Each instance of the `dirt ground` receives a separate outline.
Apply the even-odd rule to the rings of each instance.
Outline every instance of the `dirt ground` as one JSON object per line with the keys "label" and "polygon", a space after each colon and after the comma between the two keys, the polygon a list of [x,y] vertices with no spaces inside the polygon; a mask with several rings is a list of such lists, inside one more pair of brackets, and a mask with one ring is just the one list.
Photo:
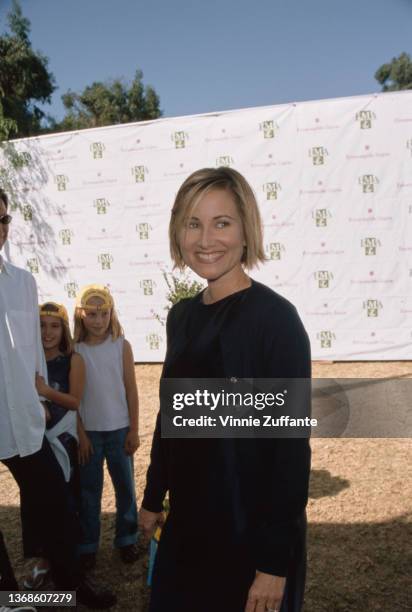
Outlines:
{"label": "dirt ground", "polygon": [[[380,439],[348,439],[325,438],[311,440],[313,452],[310,497],[308,508],[309,527],[308,540],[308,571],[305,612],[403,612],[412,610],[411,579],[412,557],[412,496],[411,461],[412,440],[404,438]],[[123,565],[112,548],[115,502],[110,480],[106,476],[103,503],[102,540],[95,574],[99,581],[111,586],[118,596],[118,603],[114,611],[146,612],[149,591],[146,586],[147,558],[145,554],[133,567]],[[141,446],[135,458],[136,477],[139,501],[142,496],[155,418],[158,407],[157,392],[161,365],[136,365],[141,407]],[[17,577],[21,581],[27,565],[22,556],[18,489],[6,469],[0,464],[0,526],[4,533]],[[314,363],[314,378],[412,378],[412,362],[370,362],[366,363]]]}

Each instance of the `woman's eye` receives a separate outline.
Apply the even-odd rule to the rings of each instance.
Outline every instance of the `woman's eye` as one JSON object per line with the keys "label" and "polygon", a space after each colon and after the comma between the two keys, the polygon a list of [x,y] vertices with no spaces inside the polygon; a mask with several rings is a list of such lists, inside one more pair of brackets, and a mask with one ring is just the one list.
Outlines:
{"label": "woman's eye", "polygon": [[189,221],[187,224],[188,229],[194,229],[198,228],[199,225],[198,222],[194,221]]}
{"label": "woman's eye", "polygon": [[227,221],[220,221],[217,223],[217,227],[219,228],[223,228],[229,225],[229,222]]}

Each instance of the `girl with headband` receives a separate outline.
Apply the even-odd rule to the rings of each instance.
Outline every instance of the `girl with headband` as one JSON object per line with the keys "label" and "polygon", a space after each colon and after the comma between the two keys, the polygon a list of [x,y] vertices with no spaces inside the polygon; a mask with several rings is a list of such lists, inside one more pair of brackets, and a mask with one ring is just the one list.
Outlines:
{"label": "girl with headband", "polygon": [[[83,358],[73,351],[73,343],[70,331],[67,311],[63,305],[52,302],[47,302],[39,307],[42,342],[47,362],[48,383],[37,373],[36,378],[36,387],[39,394],[47,400],[46,416],[46,435],[58,462],[62,468],[67,485],[66,489],[69,506],[74,513],[78,513],[79,491],[79,479],[77,417],[85,381],[85,368]],[[29,589],[39,589],[47,578],[50,568],[48,560],[41,557],[23,584]],[[35,527],[25,529],[25,551],[28,556],[38,556],[42,553],[37,544],[38,535]],[[24,510],[26,504],[22,504],[23,516],[27,514]]]}
{"label": "girl with headband", "polygon": [[134,563],[138,557],[137,541],[138,537],[138,524],[134,478],[133,455],[139,446],[138,427],[138,398],[134,367],[134,360],[131,345],[124,337],[124,333],[117,317],[113,299],[108,289],[100,285],[90,285],[81,290],[75,312],[74,336],[76,349],[84,358],[87,376],[84,395],[81,402],[80,413],[85,432],[80,436],[80,458],[81,506],[80,517],[82,528],[80,552],[84,569],[93,569],[99,545],[101,504],[103,488],[103,467],[105,459],[114,488],[116,499],[116,522],[114,546],[119,549],[122,561],[126,563]]}

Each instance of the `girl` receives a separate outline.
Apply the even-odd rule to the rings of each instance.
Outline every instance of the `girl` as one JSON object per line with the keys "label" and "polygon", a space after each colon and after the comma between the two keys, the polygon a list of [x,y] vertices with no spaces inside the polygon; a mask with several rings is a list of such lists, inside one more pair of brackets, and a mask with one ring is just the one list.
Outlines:
{"label": "girl", "polygon": [[134,368],[134,360],[131,346],[125,338],[117,317],[112,296],[106,287],[99,285],[91,285],[84,288],[80,294],[75,312],[75,324],[74,333],[77,351],[82,355],[86,363],[87,379],[80,412],[85,431],[80,437],[81,524],[83,533],[80,548],[84,569],[91,569],[95,564],[99,544],[101,503],[103,487],[103,465],[105,458],[116,494],[116,524],[114,546],[120,549],[121,559],[126,563],[132,563],[138,559],[137,540],[137,513],[134,481],[133,456],[139,445],[138,430],[138,399]]}
{"label": "girl", "polygon": [[[73,352],[73,343],[69,327],[67,311],[63,305],[52,302],[48,302],[39,307],[42,342],[46,358],[49,384],[40,375],[36,374],[36,387],[39,394],[47,400],[46,411],[46,436],[63,471],[67,485],[66,489],[70,510],[77,514],[79,495],[79,480],[77,430],[77,415],[83,391],[85,379],[85,366],[81,356]],[[41,557],[24,583],[26,588],[37,589],[41,587],[49,572],[50,567],[47,559]],[[41,552],[36,541],[36,530],[27,530],[28,539],[28,556],[37,556]]]}

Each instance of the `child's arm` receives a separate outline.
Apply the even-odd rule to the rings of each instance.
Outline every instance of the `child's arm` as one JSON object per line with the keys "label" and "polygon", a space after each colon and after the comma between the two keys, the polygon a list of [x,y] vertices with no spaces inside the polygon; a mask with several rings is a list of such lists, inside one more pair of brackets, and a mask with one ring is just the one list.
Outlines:
{"label": "child's arm", "polygon": [[88,462],[90,458],[92,453],[94,452],[92,444],[84,428],[84,426],[79,413],[77,413],[77,428],[79,443],[79,447],[78,451],[79,455],[79,461],[80,465],[84,465]]}
{"label": "child's arm", "polygon": [[46,384],[42,376],[36,374],[36,386],[38,393],[47,399],[69,410],[78,410],[83,393],[85,382],[85,367],[83,359],[78,353],[73,353],[71,360],[71,365],[69,377],[69,393],[64,393],[56,390]]}
{"label": "child's arm", "polygon": [[124,382],[129,413],[130,423],[130,429],[127,435],[125,443],[125,453],[132,456],[140,444],[138,433],[138,394],[135,376],[133,352],[130,344],[125,338],[123,349],[123,362]]}

